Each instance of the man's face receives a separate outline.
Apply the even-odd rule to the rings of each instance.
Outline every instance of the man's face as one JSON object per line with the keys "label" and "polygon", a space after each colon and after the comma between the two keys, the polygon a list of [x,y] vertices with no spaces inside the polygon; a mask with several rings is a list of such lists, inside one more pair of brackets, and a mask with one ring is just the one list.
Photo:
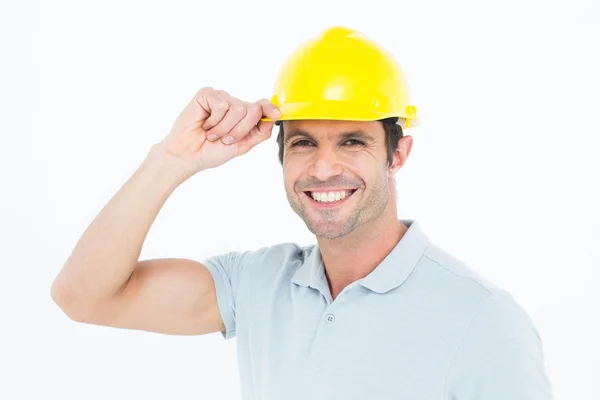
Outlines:
{"label": "man's face", "polygon": [[383,213],[390,199],[392,177],[386,162],[385,130],[379,121],[360,122],[356,121],[321,120],[297,120],[284,122],[284,148],[283,169],[286,194],[292,208],[303,220],[311,232],[317,236],[329,239],[345,236],[353,230]]}

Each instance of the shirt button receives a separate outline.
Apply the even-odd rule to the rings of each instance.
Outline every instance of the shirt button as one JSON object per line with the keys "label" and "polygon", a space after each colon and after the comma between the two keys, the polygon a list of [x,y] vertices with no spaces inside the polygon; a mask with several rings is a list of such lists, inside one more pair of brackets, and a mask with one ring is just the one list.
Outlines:
{"label": "shirt button", "polygon": [[333,323],[335,319],[334,315],[330,314],[326,316],[326,321],[329,323]]}

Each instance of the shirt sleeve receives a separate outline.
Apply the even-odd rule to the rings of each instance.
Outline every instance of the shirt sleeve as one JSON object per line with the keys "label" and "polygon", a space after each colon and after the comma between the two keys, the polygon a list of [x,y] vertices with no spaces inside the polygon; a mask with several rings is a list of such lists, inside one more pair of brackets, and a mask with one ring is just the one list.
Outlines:
{"label": "shirt sleeve", "polygon": [[212,275],[214,281],[218,306],[226,330],[221,333],[225,340],[236,337],[236,303],[238,288],[240,284],[243,270],[251,261],[251,256],[256,252],[252,251],[235,251],[210,257],[202,261],[202,262]]}
{"label": "shirt sleeve", "polygon": [[448,372],[443,396],[443,400],[531,400],[553,400],[552,387],[545,370],[542,342],[539,334],[529,317],[508,292],[504,290],[498,290],[489,295],[483,302],[469,324],[455,354]]}

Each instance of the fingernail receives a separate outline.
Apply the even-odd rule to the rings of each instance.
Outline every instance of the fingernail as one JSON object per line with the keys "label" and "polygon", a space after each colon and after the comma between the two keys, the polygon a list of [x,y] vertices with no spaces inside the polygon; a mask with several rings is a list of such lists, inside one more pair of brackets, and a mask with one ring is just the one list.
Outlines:
{"label": "fingernail", "polygon": [[209,141],[213,141],[217,139],[217,135],[213,134],[209,134],[207,137],[207,138]]}
{"label": "fingernail", "polygon": [[226,136],[222,139],[225,144],[230,144],[234,142],[234,138],[230,136]]}

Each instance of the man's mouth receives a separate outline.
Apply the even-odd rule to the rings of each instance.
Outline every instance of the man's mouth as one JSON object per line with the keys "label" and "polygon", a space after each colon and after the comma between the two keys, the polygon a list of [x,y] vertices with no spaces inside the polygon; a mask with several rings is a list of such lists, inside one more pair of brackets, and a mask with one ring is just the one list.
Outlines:
{"label": "man's mouth", "polygon": [[304,191],[305,195],[314,203],[320,206],[335,206],[343,203],[358,189],[339,189],[341,190],[323,191]]}

